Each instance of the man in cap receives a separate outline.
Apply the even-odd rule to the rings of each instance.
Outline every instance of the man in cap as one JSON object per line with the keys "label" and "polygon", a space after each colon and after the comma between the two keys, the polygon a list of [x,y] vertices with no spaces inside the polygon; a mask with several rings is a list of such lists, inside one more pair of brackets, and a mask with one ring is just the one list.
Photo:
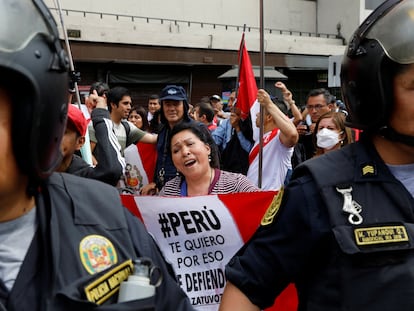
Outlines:
{"label": "man in cap", "polygon": [[61,146],[62,160],[56,171],[99,180],[115,186],[119,180],[125,166],[125,162],[120,152],[121,148],[113,131],[113,124],[110,120],[109,112],[105,108],[106,104],[103,97],[98,97],[95,91],[90,97],[96,97],[101,100],[96,100],[97,104],[96,108],[92,112],[92,120],[95,130],[95,135],[99,138],[100,144],[97,145],[99,157],[98,164],[94,167],[91,166],[79,156],[75,153],[81,149],[85,142],[85,136],[87,128],[87,122],[81,110],[71,103],[68,107],[68,117],[65,132],[63,136]]}
{"label": "man in cap", "polygon": [[210,98],[210,103],[212,106],[214,110],[214,123],[218,126],[220,123],[222,121],[229,118],[230,114],[223,111],[223,105],[221,97],[218,95],[212,95]]}
{"label": "man in cap", "polygon": [[157,156],[156,167],[154,177],[154,182],[147,185],[142,188],[141,193],[145,195],[154,195],[162,188],[167,181],[175,177],[178,172],[174,165],[168,148],[170,132],[175,125],[181,122],[196,122],[205,129],[209,138],[211,138],[211,144],[213,148],[217,148],[213,140],[207,127],[203,124],[194,120],[189,117],[189,106],[186,91],[182,86],[172,85],[168,85],[162,89],[160,96],[161,107],[160,112],[161,127],[158,134],[157,143]]}
{"label": "man in cap", "polygon": [[386,0],[360,26],[351,39],[342,64],[341,77],[342,92],[349,116],[349,125],[363,130],[363,137],[357,142],[305,162],[296,168],[289,186],[279,192],[263,218],[260,226],[252,238],[226,266],[227,285],[223,295],[220,310],[259,310],[271,306],[276,298],[289,283],[294,283],[298,291],[299,305],[298,310],[324,310],[411,311],[414,307],[414,242],[414,174],[414,37],[411,32],[414,27],[414,0]]}

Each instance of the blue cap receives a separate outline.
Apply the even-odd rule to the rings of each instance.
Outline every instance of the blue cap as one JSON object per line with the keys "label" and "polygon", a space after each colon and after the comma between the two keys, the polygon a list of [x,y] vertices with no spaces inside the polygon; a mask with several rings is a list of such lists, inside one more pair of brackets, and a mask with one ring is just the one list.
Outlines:
{"label": "blue cap", "polygon": [[186,101],[187,101],[187,96],[185,91],[183,87],[175,85],[167,85],[161,92],[160,97],[160,101],[167,100]]}

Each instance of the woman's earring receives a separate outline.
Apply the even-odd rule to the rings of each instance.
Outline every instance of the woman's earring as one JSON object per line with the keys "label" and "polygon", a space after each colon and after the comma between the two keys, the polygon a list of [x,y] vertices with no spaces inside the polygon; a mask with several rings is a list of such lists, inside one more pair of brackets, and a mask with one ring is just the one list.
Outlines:
{"label": "woman's earring", "polygon": [[209,154],[208,157],[208,161],[211,162],[212,161],[211,154]]}

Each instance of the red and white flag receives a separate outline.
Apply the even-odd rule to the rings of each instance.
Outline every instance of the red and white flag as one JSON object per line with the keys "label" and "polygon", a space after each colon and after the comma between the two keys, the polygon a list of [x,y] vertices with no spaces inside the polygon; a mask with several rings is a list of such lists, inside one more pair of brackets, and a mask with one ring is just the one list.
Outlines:
{"label": "red and white flag", "polygon": [[129,145],[124,151],[124,155],[126,164],[124,175],[121,181],[120,188],[138,195],[142,187],[153,181],[153,177],[156,163],[157,153],[156,144],[138,143]]}
{"label": "red and white flag", "polygon": [[256,82],[253,70],[251,63],[250,57],[247,50],[244,38],[245,34],[243,33],[241,41],[238,55],[239,67],[239,83],[238,88],[237,101],[236,106],[240,108],[242,113],[242,120],[246,119],[249,113],[251,108],[256,100],[258,91]]}
{"label": "red and white flag", "polygon": [[[268,207],[274,199],[277,192],[273,191],[263,192],[226,194],[191,197],[164,197],[121,195],[122,202],[129,210],[143,221],[147,229],[153,236],[164,256],[172,265],[182,288],[187,294],[196,310],[217,311],[220,303],[225,284],[225,266],[241,246],[249,240],[259,225]],[[267,310],[277,310],[292,311],[297,309],[297,296],[295,287],[291,284],[276,301],[274,306]]]}
{"label": "red and white flag", "polygon": [[255,124],[256,115],[260,110],[260,106],[257,100],[257,96],[258,90],[249,54],[248,53],[245,42],[245,34],[243,33],[240,45],[238,57],[239,63],[239,75],[238,84],[237,101],[235,105],[241,109],[241,117],[244,121],[250,114],[251,118],[253,133],[253,137],[255,141],[257,140],[259,135],[259,131]]}

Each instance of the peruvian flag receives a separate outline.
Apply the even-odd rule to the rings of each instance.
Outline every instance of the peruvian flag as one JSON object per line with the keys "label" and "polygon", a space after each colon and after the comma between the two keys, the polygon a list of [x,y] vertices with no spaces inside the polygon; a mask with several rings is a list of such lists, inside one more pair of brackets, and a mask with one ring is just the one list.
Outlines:
{"label": "peruvian flag", "polygon": [[153,177],[155,169],[157,154],[156,145],[152,144],[137,142],[139,143],[129,145],[124,151],[124,155],[126,166],[120,188],[138,195],[142,187],[153,181]]}
{"label": "peruvian flag", "polygon": [[237,101],[235,105],[241,109],[241,117],[244,121],[250,114],[252,125],[253,133],[253,137],[255,141],[258,139],[259,133],[258,129],[255,124],[256,115],[260,110],[260,106],[257,100],[257,96],[258,90],[252,66],[249,54],[248,53],[245,42],[245,33],[243,33],[240,45],[238,56],[239,65],[238,82]]}
{"label": "peruvian flag", "polygon": [[[121,195],[122,202],[129,210],[143,221],[147,229],[154,238],[164,256],[173,267],[181,287],[187,294],[191,302],[196,310],[211,311],[217,311],[225,285],[225,266],[233,256],[252,236],[259,225],[267,209],[276,198],[277,191],[265,191],[252,193],[241,193],[188,197],[164,197]],[[273,307],[267,310],[277,310],[292,311],[297,309],[298,303],[296,290],[293,285],[289,285],[285,291],[277,298]]]}

